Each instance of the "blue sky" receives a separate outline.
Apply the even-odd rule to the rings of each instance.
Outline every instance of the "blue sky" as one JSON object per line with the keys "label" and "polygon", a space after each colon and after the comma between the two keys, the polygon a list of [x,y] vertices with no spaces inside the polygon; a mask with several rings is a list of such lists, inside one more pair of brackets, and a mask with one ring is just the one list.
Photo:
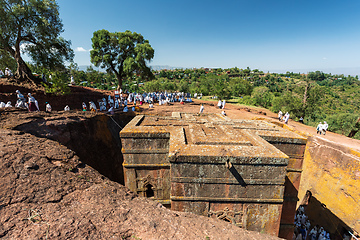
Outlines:
{"label": "blue sky", "polygon": [[60,14],[65,30],[62,36],[72,42],[72,47],[75,51],[75,62],[79,65],[90,65],[91,38],[94,31],[104,29],[115,32],[128,30],[142,34],[150,43],[155,50],[155,56],[150,65],[168,65],[174,67],[190,68],[194,67],[229,68],[233,67],[257,69],[264,71],[277,72],[286,71],[303,72],[319,70],[329,73],[341,73],[355,75],[360,75],[360,0],[327,1],[319,0],[273,0],[255,0],[191,1],[187,0],[177,1],[169,1],[161,0],[157,1],[141,0],[134,1],[112,0],[97,1],[93,0],[82,1],[78,0],[59,0]]}

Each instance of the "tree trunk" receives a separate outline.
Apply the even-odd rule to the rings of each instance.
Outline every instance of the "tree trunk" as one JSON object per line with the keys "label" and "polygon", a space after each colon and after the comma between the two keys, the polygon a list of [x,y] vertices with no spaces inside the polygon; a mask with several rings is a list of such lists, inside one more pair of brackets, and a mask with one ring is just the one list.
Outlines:
{"label": "tree trunk", "polygon": [[305,88],[303,100],[303,106],[305,109],[307,102],[308,96],[311,86],[309,82],[307,82]]}
{"label": "tree trunk", "polygon": [[121,63],[119,69],[119,71],[116,71],[115,67],[112,64],[110,67],[111,69],[114,73],[118,81],[118,85],[117,90],[120,90],[122,86],[122,78],[123,78],[122,74],[123,76],[122,71],[123,63]]}
{"label": "tree trunk", "polygon": [[22,58],[20,54],[20,47],[18,46],[15,51],[13,48],[9,47],[4,49],[9,52],[14,58],[17,63],[17,70],[15,74],[15,78],[21,80],[19,79],[26,80],[24,79],[29,79],[33,80],[33,76],[31,71],[30,69]]}
{"label": "tree trunk", "polygon": [[359,130],[351,130],[351,131],[348,136],[350,138],[354,137],[355,135],[358,131]]}
{"label": "tree trunk", "polygon": [[[360,130],[358,129],[354,130],[356,129],[352,129],[348,136],[349,137],[351,138],[355,136],[355,134]],[[360,116],[357,120],[356,124],[354,125],[357,126],[360,122]]]}
{"label": "tree trunk", "polygon": [[122,78],[120,74],[115,71],[115,75],[118,81],[118,85],[117,90],[120,90],[122,86]]}
{"label": "tree trunk", "polygon": [[20,79],[33,79],[33,75],[30,69],[19,55],[19,58],[15,58],[15,59],[17,62],[17,70],[15,74],[15,78]]}

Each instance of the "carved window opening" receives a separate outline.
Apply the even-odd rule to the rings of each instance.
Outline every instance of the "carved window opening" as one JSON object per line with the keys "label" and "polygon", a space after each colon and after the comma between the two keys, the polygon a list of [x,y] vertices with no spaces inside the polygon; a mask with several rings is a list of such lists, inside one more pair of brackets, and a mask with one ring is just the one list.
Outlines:
{"label": "carved window opening", "polygon": [[154,193],[153,186],[151,184],[147,184],[145,187],[146,191],[145,189],[145,197],[150,198],[150,197],[154,197]]}

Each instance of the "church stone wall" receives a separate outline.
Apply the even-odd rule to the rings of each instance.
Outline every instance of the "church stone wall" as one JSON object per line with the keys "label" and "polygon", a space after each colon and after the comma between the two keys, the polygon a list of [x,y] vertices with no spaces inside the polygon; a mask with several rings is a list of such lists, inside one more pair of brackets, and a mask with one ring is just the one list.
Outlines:
{"label": "church stone wall", "polygon": [[[249,230],[253,230],[274,235],[290,235],[292,227],[280,228],[280,223],[288,224],[287,219],[282,217],[284,203],[297,199],[298,181],[302,163],[298,161],[305,148],[306,139],[280,127],[263,121],[255,121],[245,120],[233,121],[226,117],[215,114],[192,114],[174,113],[172,117],[150,116],[137,116],[120,133],[123,143],[125,184],[133,191],[171,205],[171,209],[181,211],[191,212],[228,221]],[[294,214],[293,203],[287,210]],[[291,186],[287,192],[287,185]]]}

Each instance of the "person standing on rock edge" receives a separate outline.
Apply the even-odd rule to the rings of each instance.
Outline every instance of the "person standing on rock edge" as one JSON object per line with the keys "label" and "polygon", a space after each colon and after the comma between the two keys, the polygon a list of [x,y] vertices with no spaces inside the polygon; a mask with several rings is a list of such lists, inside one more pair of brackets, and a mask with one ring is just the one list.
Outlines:
{"label": "person standing on rock edge", "polygon": [[223,101],[219,100],[217,105],[219,109],[222,109],[222,102]]}
{"label": "person standing on rock edge", "polygon": [[75,85],[75,81],[73,76],[71,75],[70,79],[70,83],[71,85]]}
{"label": "person standing on rock edge", "polygon": [[279,110],[278,114],[278,118],[281,123],[281,120],[283,116],[283,114],[281,110]]}
{"label": "person standing on rock edge", "polygon": [[324,121],[323,128],[323,134],[325,135],[328,128],[328,125],[326,121]]}
{"label": "person standing on rock edge", "polygon": [[36,101],[34,97],[33,98],[29,92],[28,94],[28,101],[29,111],[31,112],[36,111],[38,110],[36,106],[35,101]]}
{"label": "person standing on rock edge", "polygon": [[318,125],[316,131],[317,129],[317,134],[320,134],[320,136],[323,130],[323,125],[321,121]]}
{"label": "person standing on rock edge", "polygon": [[287,111],[286,114],[285,113],[284,118],[285,124],[288,124],[288,121],[290,117],[290,115]]}
{"label": "person standing on rock edge", "polygon": [[203,113],[204,109],[204,107],[202,103],[201,105],[199,114]]}

